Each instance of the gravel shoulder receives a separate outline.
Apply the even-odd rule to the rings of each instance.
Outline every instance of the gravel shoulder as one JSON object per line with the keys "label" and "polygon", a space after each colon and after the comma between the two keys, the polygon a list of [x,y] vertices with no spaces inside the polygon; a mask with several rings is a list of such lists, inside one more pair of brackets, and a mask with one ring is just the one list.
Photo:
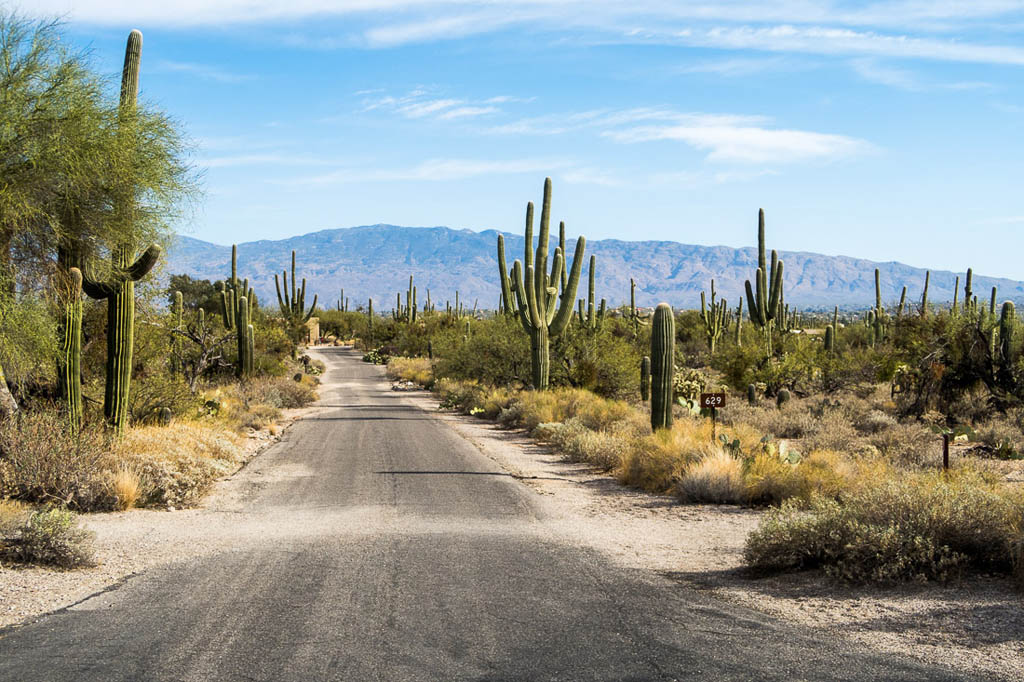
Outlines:
{"label": "gravel shoulder", "polygon": [[66,571],[43,567],[0,563],[0,628],[25,623],[45,614],[72,605],[113,587],[147,569],[220,551],[240,541],[238,529],[228,514],[219,513],[235,495],[237,477],[256,456],[287,436],[287,430],[295,421],[316,411],[316,405],[284,411],[273,435],[266,431],[253,432],[245,442],[246,454],[245,462],[236,473],[216,482],[198,507],[177,510],[133,509],[128,511],[85,514],[79,517],[83,527],[94,532],[96,566]]}
{"label": "gravel shoulder", "polygon": [[680,505],[672,499],[629,489],[591,466],[569,462],[521,432],[505,430],[475,418],[439,411],[437,401],[427,392],[417,391],[414,398],[423,409],[433,412],[495,462],[549,500],[550,521],[566,539],[601,552],[623,566],[656,572],[691,587],[707,591],[717,598],[757,610],[790,622],[816,628],[874,649],[956,669],[976,671],[1000,680],[1024,680],[1024,597],[1002,576],[973,575],[950,585],[913,585],[885,588],[840,585],[815,572],[752,579],[742,572],[742,551],[746,535],[757,526],[763,511],[724,505]]}

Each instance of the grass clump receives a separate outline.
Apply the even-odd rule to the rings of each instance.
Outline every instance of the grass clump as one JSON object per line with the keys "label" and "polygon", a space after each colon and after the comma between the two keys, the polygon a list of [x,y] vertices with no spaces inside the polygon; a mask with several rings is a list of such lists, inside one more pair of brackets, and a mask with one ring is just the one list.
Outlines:
{"label": "grass clump", "polygon": [[411,382],[430,390],[434,383],[433,370],[431,360],[427,358],[393,357],[387,361],[386,373],[389,379],[406,382]]}
{"label": "grass clump", "polygon": [[740,503],[744,498],[743,462],[721,448],[716,448],[697,461],[690,464],[683,470],[680,480],[676,483],[675,492],[678,499],[685,503]]}
{"label": "grass clump", "polygon": [[977,473],[966,470],[946,473],[923,473],[893,477],[836,499],[815,493],[806,504],[792,499],[771,510],[747,541],[744,555],[749,566],[764,573],[819,567],[832,576],[845,582],[889,584],[908,581],[949,580],[968,567],[1009,570],[1015,566],[1014,548],[1020,540],[1023,505]]}

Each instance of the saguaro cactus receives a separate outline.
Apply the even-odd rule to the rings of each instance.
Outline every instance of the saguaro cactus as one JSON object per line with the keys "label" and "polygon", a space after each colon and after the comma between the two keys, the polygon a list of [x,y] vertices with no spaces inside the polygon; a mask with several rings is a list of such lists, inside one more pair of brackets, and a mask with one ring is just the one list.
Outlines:
{"label": "saguaro cactus", "polygon": [[745,283],[745,289],[751,321],[761,330],[765,340],[765,350],[770,355],[772,351],[772,335],[775,325],[775,321],[780,312],[780,304],[782,300],[783,262],[779,260],[775,249],[771,253],[771,269],[768,269],[765,246],[765,228],[764,211],[760,208],[758,231],[758,266],[754,288],[748,279]]}
{"label": "saguaro cactus", "polygon": [[673,421],[672,408],[674,368],[675,334],[674,314],[670,306],[663,302],[658,305],[654,313],[651,336],[651,375],[652,379],[651,404],[651,424],[653,430],[671,428]]}
{"label": "saguaro cactus", "polygon": [[710,352],[713,357],[717,342],[723,334],[727,325],[727,316],[728,312],[727,301],[723,299],[716,303],[715,279],[711,279],[711,296],[709,309],[705,294],[701,291],[701,315],[709,345]]}
{"label": "saguaro cactus", "polygon": [[282,274],[284,293],[282,297],[282,290],[277,276],[275,273],[275,286],[280,309],[284,317],[293,321],[306,322],[311,318],[316,308],[317,300],[316,294],[309,309],[305,313],[306,279],[302,279],[301,288],[297,288],[296,275],[296,252],[292,249],[291,256],[291,293],[289,298],[287,272],[283,270]]}
{"label": "saguaro cactus", "polygon": [[999,326],[1000,358],[1003,365],[1008,367],[1013,362],[1012,353],[1013,339],[1015,324],[1015,305],[1010,301],[1005,301],[1002,308]]}
{"label": "saguaro cactus", "polygon": [[650,398],[651,378],[651,358],[648,356],[643,356],[640,369],[640,382],[641,400],[646,403]]}
{"label": "saguaro cactus", "polygon": [[[112,252],[113,267],[110,279],[99,283],[83,272],[82,290],[89,296],[96,299],[106,299],[108,303],[107,326],[107,355],[104,416],[118,434],[123,433],[127,423],[134,334],[134,283],[146,275],[153,268],[161,253],[159,245],[152,245],[133,261],[134,246],[126,243],[116,247]],[[127,41],[120,93],[120,108],[126,114],[134,110],[137,104],[138,84],[142,44],[142,33],[133,29]],[[135,210],[130,188],[126,188],[116,209],[122,220],[130,221]]]}
{"label": "saguaro cactus", "polygon": [[873,311],[872,324],[873,331],[872,332],[873,343],[880,343],[884,340],[886,321],[886,315],[885,310],[882,304],[880,282],[880,271],[876,267],[874,271],[875,291],[875,307]]}
{"label": "saguaro cactus", "polygon": [[742,330],[743,308],[743,300],[742,296],[739,300],[736,315],[736,322],[734,332],[734,341],[737,346],[741,346],[742,342],[742,338],[741,336]]}
{"label": "saguaro cactus", "polygon": [[514,286],[517,293],[519,319],[525,331],[529,334],[531,346],[532,382],[535,389],[544,390],[548,387],[549,367],[549,338],[563,333],[571,317],[584,257],[585,239],[582,235],[577,240],[572,267],[564,289],[559,297],[558,288],[565,257],[561,247],[556,247],[551,272],[547,271],[550,224],[551,179],[545,178],[539,235],[535,255],[533,240],[533,202],[528,203],[526,216],[524,266],[519,260],[514,261],[512,276],[509,281],[504,255],[503,237],[498,235],[499,274],[505,301],[512,301],[511,292],[504,289]]}
{"label": "saguaro cactus", "polygon": [[926,276],[922,294],[920,316],[923,317],[927,317],[928,313],[928,294],[930,278],[930,271],[926,271]]}
{"label": "saguaro cactus", "polygon": [[76,431],[81,426],[82,410],[81,376],[80,363],[81,352],[82,288],[83,277],[79,268],[71,267],[68,271],[66,290],[61,292],[61,303],[63,307],[64,317],[62,327],[63,334],[60,357],[58,363],[58,380],[68,413],[71,430]]}

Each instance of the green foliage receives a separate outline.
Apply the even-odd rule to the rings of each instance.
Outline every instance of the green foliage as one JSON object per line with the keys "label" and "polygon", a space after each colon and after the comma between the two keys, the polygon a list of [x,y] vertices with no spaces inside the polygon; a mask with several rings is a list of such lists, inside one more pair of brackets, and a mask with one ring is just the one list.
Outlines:
{"label": "green foliage", "polygon": [[168,289],[168,304],[174,304],[174,292],[181,292],[183,305],[186,311],[195,311],[202,308],[207,316],[221,312],[221,299],[216,286],[208,280],[195,279],[186,274],[170,275]]}
{"label": "green foliage", "polygon": [[76,515],[67,509],[53,508],[34,512],[20,529],[13,543],[12,552],[19,560],[29,563],[58,566],[66,569],[93,564],[92,542],[94,538],[94,533],[78,527]]}

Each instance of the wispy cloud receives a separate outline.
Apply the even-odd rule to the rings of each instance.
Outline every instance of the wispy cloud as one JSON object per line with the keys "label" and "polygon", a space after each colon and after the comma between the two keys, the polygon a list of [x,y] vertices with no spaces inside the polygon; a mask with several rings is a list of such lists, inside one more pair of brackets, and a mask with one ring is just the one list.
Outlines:
{"label": "wispy cloud", "polygon": [[[794,63],[781,57],[752,57],[750,58],[737,58],[703,61],[682,66],[677,70],[681,73],[703,73],[729,77],[740,77],[758,74],[770,71],[787,70],[798,68]],[[809,68],[805,61],[799,68],[804,69]]]}
{"label": "wispy cloud", "polygon": [[480,101],[455,98],[438,97],[430,89],[419,87],[400,97],[385,95],[364,99],[360,110],[364,112],[377,111],[387,111],[411,119],[428,119],[447,120],[464,119],[500,113],[502,109],[497,104],[516,102],[531,101],[507,95],[494,96]]}
{"label": "wispy cloud", "polygon": [[914,71],[885,64],[874,58],[858,58],[850,61],[850,66],[859,77],[866,81],[898,89],[915,92],[930,90],[975,91],[994,90],[995,86],[991,83],[980,81],[968,81],[940,83],[926,81]]}
{"label": "wispy cloud", "polygon": [[224,83],[237,83],[255,80],[256,75],[235,73],[210,65],[192,62],[183,62],[163,60],[156,63],[156,72],[181,73],[197,77],[204,80],[209,80]]}
{"label": "wispy cloud", "polygon": [[841,135],[741,125],[717,124],[695,122],[690,124],[674,125],[642,126],[603,133],[617,142],[633,143],[668,140],[680,141],[700,150],[708,151],[707,159],[715,161],[733,161],[753,163],[786,163],[802,161],[828,160],[858,155],[869,151],[874,147],[865,141]]}
{"label": "wispy cloud", "polygon": [[997,217],[978,221],[977,225],[1002,226],[1007,226],[1024,225],[1024,215],[1020,215],[1018,216],[1009,216]]}
{"label": "wispy cloud", "polygon": [[411,181],[446,181],[463,180],[486,175],[507,175],[529,173],[547,173],[570,166],[570,162],[562,159],[532,158],[503,160],[443,159],[426,160],[412,167],[386,169],[344,168],[319,175],[282,181],[286,185],[326,185],[368,182]]}

